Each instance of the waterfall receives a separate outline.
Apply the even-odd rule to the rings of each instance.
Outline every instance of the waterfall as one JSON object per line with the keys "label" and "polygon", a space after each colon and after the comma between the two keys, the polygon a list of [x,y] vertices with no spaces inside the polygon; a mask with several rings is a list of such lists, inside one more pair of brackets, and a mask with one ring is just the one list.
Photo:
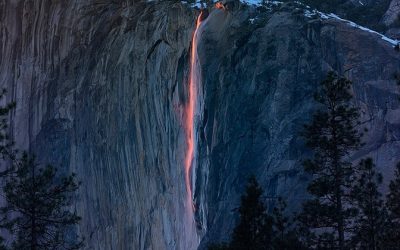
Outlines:
{"label": "waterfall", "polygon": [[196,26],[193,35],[191,47],[189,79],[188,88],[189,86],[188,101],[185,108],[185,121],[184,126],[185,126],[187,149],[184,162],[185,170],[186,202],[185,204],[187,216],[186,220],[188,228],[192,235],[187,235],[192,239],[196,239],[196,246],[188,246],[188,249],[197,248],[199,241],[199,237],[196,232],[196,225],[194,217],[195,207],[193,200],[193,190],[195,179],[193,175],[196,162],[195,158],[196,150],[196,144],[197,140],[196,137],[195,120],[198,102],[197,101],[200,83],[201,83],[200,73],[197,50],[198,45],[199,31],[201,27],[202,21],[204,18],[205,12],[202,11],[198,17],[196,22]]}

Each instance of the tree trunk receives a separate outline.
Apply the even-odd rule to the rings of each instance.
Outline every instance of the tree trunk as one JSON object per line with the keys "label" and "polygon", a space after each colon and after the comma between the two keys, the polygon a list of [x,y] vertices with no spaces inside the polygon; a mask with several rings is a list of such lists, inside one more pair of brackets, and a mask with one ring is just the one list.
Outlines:
{"label": "tree trunk", "polygon": [[[338,228],[337,228],[339,239],[339,250],[344,250],[344,224],[342,211],[342,207],[341,194],[337,195],[337,204],[338,222]],[[340,192],[340,187],[338,187],[338,192]]]}
{"label": "tree trunk", "polygon": [[35,173],[35,167],[34,163],[29,163],[27,164],[32,164],[32,205],[31,211],[32,209],[31,226],[31,250],[36,250],[36,246],[37,242],[36,237],[36,214],[35,212],[36,208],[35,209],[36,201],[36,192]]}
{"label": "tree trunk", "polygon": [[337,225],[338,240],[339,250],[344,250],[344,220],[343,216],[342,193],[342,189],[341,189],[343,181],[343,172],[342,167],[340,163],[340,157],[338,145],[338,138],[337,125],[335,120],[336,116],[336,104],[333,104],[332,111],[332,117],[334,117],[331,122],[332,126],[333,151],[333,163],[335,171],[335,182],[336,188],[335,186],[336,203]]}

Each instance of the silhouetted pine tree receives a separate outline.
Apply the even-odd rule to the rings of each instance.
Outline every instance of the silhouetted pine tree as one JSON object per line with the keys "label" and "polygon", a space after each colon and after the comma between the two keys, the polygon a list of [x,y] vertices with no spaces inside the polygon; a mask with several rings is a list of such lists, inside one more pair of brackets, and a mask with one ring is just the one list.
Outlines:
{"label": "silhouetted pine tree", "polygon": [[217,244],[212,244],[208,246],[208,250],[228,250],[230,249],[228,244],[224,243],[221,243]]}
{"label": "silhouetted pine tree", "polygon": [[301,250],[305,248],[299,240],[296,232],[290,218],[285,215],[286,205],[283,199],[279,198],[277,204],[273,210],[272,215],[267,215],[267,208],[261,200],[262,191],[254,177],[251,177],[245,195],[242,196],[242,201],[241,206],[239,209],[241,219],[238,225],[234,230],[233,238],[230,244],[223,243],[217,244],[212,244],[207,248],[210,250],[253,249],[293,250]]}
{"label": "silhouetted pine tree", "polygon": [[350,105],[352,97],[350,92],[351,82],[347,79],[339,77],[331,71],[322,83],[321,91],[315,95],[315,99],[320,105],[320,109],[316,111],[310,124],[305,126],[303,135],[306,140],[306,144],[314,153],[313,158],[304,162],[305,171],[313,175],[313,179],[308,187],[309,193],[313,195],[313,199],[304,204],[304,209],[299,218],[305,229],[309,228],[309,243],[321,249],[338,249],[342,250],[346,248],[346,240],[345,235],[349,235],[350,220],[354,215],[354,211],[348,191],[351,187],[354,171],[351,163],[348,159],[350,152],[359,148],[361,144],[360,140],[362,135],[357,131],[356,127],[359,123],[359,115],[358,110]]}
{"label": "silhouetted pine tree", "polygon": [[286,208],[286,204],[282,198],[278,198],[277,205],[274,207],[272,215],[273,223],[273,245],[275,249],[285,249],[287,242],[286,243],[287,238],[286,237],[288,232],[287,232],[290,225],[290,221],[288,217],[284,215]]}
{"label": "silhouetted pine tree", "polygon": [[[0,157],[1,161],[0,173],[0,177],[3,177],[7,175],[11,169],[8,163],[14,159],[14,153],[12,147],[13,143],[9,136],[8,125],[8,120],[10,113],[15,107],[15,103],[8,103],[8,104],[0,106]],[[0,92],[0,101],[4,103],[5,96],[7,91],[3,88]],[[0,235],[0,250],[7,249],[4,245],[4,239]],[[1,220],[0,223],[1,225]]]}
{"label": "silhouetted pine tree", "polygon": [[378,189],[382,182],[382,175],[376,172],[374,163],[371,158],[364,160],[362,160],[358,166],[358,176],[354,183],[352,190],[352,194],[359,212],[355,219],[355,234],[353,238],[353,248],[371,250],[384,249],[384,236],[387,214],[382,197],[382,195]]}
{"label": "silhouetted pine tree", "polygon": [[[2,165],[3,165],[0,171],[0,177],[6,175],[10,169],[6,166],[4,166],[4,163],[8,163],[8,160],[13,159],[14,159],[14,153],[12,149],[13,143],[9,136],[8,125],[8,120],[11,110],[13,110],[16,104],[12,102],[0,107],[0,157],[3,161],[2,160]],[[3,102],[5,97],[6,91],[5,89],[4,89],[0,91],[0,101],[2,101]]]}
{"label": "silhouetted pine tree", "polygon": [[272,245],[274,250],[300,250],[305,248],[299,240],[297,233],[294,228],[293,223],[289,217],[285,215],[286,207],[286,202],[282,198],[278,198],[277,205],[274,207],[272,215],[273,224],[272,241]]}
{"label": "silhouetted pine tree", "polygon": [[71,175],[63,178],[56,178],[56,170],[52,166],[40,167],[25,153],[15,164],[14,172],[9,174],[6,179],[4,190],[6,205],[0,209],[2,217],[2,226],[10,231],[14,237],[12,248],[20,250],[28,249],[33,250],[62,249],[78,249],[82,247],[82,243],[72,229],[80,221],[80,217],[74,212],[70,212],[70,207],[74,193],[78,189],[79,185],[75,179],[75,175]]}
{"label": "silhouetted pine tree", "polygon": [[386,206],[388,210],[389,214],[388,230],[386,230],[385,245],[385,249],[400,249],[400,162],[396,167],[395,174],[395,178],[390,182],[389,189],[389,193],[387,197],[387,201]]}
{"label": "silhouetted pine tree", "polygon": [[259,185],[255,177],[250,177],[245,193],[241,198],[241,202],[239,210],[240,220],[238,224],[234,230],[232,240],[228,249],[239,250],[253,250],[272,249],[271,241],[272,225],[272,220],[270,216],[268,216],[266,206],[262,200],[263,189]]}

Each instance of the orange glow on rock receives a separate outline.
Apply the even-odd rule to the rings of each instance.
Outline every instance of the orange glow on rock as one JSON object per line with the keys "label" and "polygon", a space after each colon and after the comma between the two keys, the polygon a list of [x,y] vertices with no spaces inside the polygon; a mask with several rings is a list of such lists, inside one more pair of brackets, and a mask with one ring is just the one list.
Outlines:
{"label": "orange glow on rock", "polygon": [[193,162],[194,154],[195,138],[194,125],[195,127],[194,121],[195,111],[197,99],[196,97],[197,91],[198,79],[196,75],[196,71],[197,49],[197,35],[203,16],[203,12],[201,12],[197,19],[196,23],[196,27],[193,35],[191,52],[190,65],[189,93],[189,101],[185,109],[186,118],[185,123],[186,136],[187,150],[185,158],[185,181],[188,199],[188,202],[194,211],[191,182],[191,171]]}
{"label": "orange glow on rock", "polygon": [[225,9],[225,7],[221,2],[217,2],[215,5],[216,8],[219,9]]}

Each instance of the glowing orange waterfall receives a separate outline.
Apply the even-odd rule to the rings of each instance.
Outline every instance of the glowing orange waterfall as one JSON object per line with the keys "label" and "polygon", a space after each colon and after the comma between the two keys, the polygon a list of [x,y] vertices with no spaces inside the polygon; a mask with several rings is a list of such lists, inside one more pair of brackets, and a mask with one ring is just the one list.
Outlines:
{"label": "glowing orange waterfall", "polygon": [[195,151],[195,135],[194,126],[195,128],[194,120],[196,107],[197,97],[196,99],[197,92],[198,80],[196,67],[197,57],[197,36],[199,28],[201,24],[203,12],[202,11],[197,19],[196,28],[193,35],[191,52],[190,65],[189,91],[189,101],[187,105],[185,110],[186,116],[185,126],[186,134],[187,150],[185,160],[185,181],[187,193],[188,200],[188,204],[194,209],[193,201],[192,198],[193,198],[191,182],[191,172]]}

